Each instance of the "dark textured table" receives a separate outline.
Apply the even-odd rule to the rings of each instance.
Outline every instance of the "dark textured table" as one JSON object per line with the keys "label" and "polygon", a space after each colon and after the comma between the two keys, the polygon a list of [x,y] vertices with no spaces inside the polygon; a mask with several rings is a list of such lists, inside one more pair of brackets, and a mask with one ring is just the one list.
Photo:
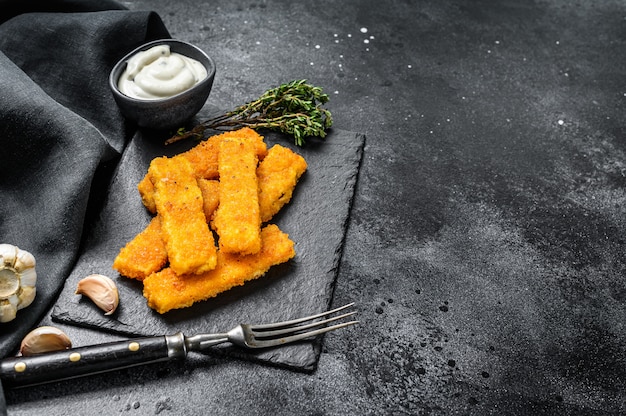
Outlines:
{"label": "dark textured table", "polygon": [[[367,138],[334,294],[334,305],[356,301],[361,325],[326,336],[317,371],[307,374],[216,356],[191,356],[189,362],[143,367],[72,381],[5,392],[10,415],[122,414],[307,415],[534,414],[604,415],[626,413],[626,261],[625,250],[626,214],[626,3],[622,1],[318,1],[314,2],[254,1],[125,1],[130,10],[155,10],[174,37],[197,44],[214,57],[219,71],[208,103],[225,109],[246,101],[278,83],[303,77],[328,91],[336,128],[365,134]],[[66,328],[79,344],[111,338],[98,332]]]}

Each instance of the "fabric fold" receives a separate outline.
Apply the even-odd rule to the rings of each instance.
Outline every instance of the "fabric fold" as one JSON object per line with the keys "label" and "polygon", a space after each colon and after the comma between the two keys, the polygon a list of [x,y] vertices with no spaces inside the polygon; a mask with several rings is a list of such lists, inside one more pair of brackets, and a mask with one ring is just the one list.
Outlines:
{"label": "fabric fold", "polygon": [[[114,167],[135,129],[121,115],[108,88],[108,75],[115,62],[135,47],[150,40],[170,37],[159,16],[152,12],[128,11],[115,2],[76,1],[14,2],[2,0],[0,18],[0,158],[0,239],[32,253],[37,260],[38,292],[35,302],[28,308],[18,312],[17,320],[2,325],[0,333],[0,355],[4,357],[14,351],[22,338],[48,311],[77,259],[81,244],[85,223],[90,221],[95,200],[101,200]],[[15,8],[10,7],[13,3],[21,5]]]}

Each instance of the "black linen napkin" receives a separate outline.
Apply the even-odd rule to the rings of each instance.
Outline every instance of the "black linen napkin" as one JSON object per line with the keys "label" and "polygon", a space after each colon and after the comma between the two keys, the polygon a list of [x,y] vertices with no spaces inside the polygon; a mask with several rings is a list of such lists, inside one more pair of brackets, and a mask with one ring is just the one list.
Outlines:
{"label": "black linen napkin", "polygon": [[[16,320],[2,325],[0,333],[0,352],[5,355],[15,348],[17,343],[50,306],[70,271],[77,256],[90,197],[99,198],[105,190],[92,188],[118,159],[130,137],[130,131],[119,111],[108,88],[108,75],[115,62],[133,48],[149,40],[170,36],[157,15],[148,12],[112,11],[89,12],[92,2],[83,2],[86,11],[73,13],[24,13],[7,20],[0,26],[0,192],[0,239],[31,252],[37,260],[38,293],[34,304],[19,312]],[[62,1],[53,2],[61,9]]]}
{"label": "black linen napkin", "polygon": [[[22,338],[48,311],[73,267],[79,252],[84,222],[90,215],[90,207],[104,192],[97,185],[106,181],[133,132],[119,112],[108,89],[107,78],[114,63],[129,51],[147,41],[170,36],[159,17],[152,12],[132,12],[112,1],[5,1],[0,1],[0,242],[13,244],[32,253],[36,257],[38,278],[36,300],[28,308],[20,311],[13,322],[0,324],[0,356],[4,357],[14,352]],[[0,400],[0,413],[4,412],[4,400]]]}

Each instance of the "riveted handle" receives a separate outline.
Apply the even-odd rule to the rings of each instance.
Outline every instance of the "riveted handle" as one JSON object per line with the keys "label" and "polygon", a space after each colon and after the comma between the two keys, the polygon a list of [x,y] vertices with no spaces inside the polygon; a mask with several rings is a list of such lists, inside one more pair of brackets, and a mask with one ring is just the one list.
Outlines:
{"label": "riveted handle", "polygon": [[183,358],[186,354],[184,336],[180,333],[170,336],[146,337],[82,347],[25,357],[14,357],[5,359],[0,362],[0,378],[5,385],[13,387],[37,384],[84,376],[139,365],[169,360],[175,358]]}

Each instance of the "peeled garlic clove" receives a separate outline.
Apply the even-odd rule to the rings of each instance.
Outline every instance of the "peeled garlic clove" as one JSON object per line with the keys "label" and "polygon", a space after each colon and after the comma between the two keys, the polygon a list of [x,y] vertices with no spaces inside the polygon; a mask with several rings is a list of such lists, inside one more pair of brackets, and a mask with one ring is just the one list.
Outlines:
{"label": "peeled garlic clove", "polygon": [[21,343],[20,350],[21,355],[28,356],[47,352],[64,350],[71,348],[72,344],[68,336],[58,328],[50,326],[43,326],[35,329],[25,336]]}
{"label": "peeled garlic clove", "polygon": [[101,309],[105,311],[105,315],[111,315],[116,310],[119,303],[119,296],[117,287],[113,280],[106,276],[99,274],[93,274],[84,278],[79,282],[76,290],[76,294],[84,295],[88,297]]}

